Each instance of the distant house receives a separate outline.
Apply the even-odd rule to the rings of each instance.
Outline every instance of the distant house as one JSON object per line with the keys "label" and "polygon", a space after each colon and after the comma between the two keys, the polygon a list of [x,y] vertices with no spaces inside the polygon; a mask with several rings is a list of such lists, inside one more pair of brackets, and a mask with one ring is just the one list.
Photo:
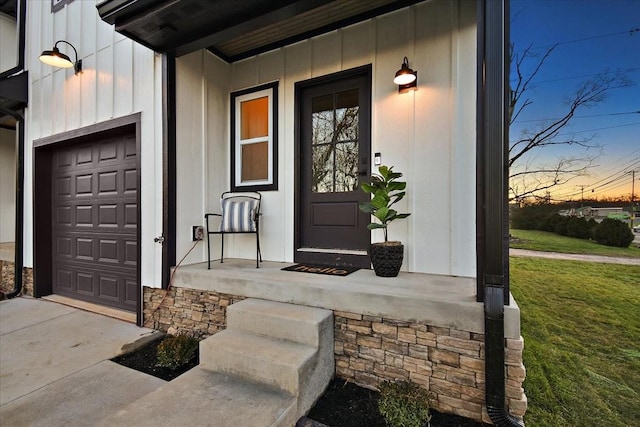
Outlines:
{"label": "distant house", "polygon": [[585,207],[576,210],[578,216],[583,217],[587,219],[593,219],[599,222],[605,218],[609,218],[623,220],[628,220],[631,216],[629,212],[625,211],[623,207]]}
{"label": "distant house", "polygon": [[[14,25],[16,37],[0,41],[17,46],[15,62],[0,70],[1,115],[10,123],[2,128],[2,148],[15,158],[17,182],[2,179],[2,201],[14,199],[10,238],[15,244],[11,298],[22,292],[38,297],[53,295],[110,307],[130,314],[136,322],[171,331],[190,329],[209,336],[226,327],[226,306],[242,299],[257,298],[333,310],[335,337],[335,375],[372,388],[385,380],[409,379],[434,392],[436,409],[490,422],[515,425],[526,411],[519,308],[509,291],[504,155],[508,126],[505,117],[508,64],[508,0],[354,1],[309,0],[214,2],[192,0],[141,2],[130,0],[28,2],[4,2],[2,11]],[[406,245],[400,278],[380,282],[369,269],[368,247],[382,236],[367,229],[370,218],[356,207],[364,199],[358,185],[376,171],[377,159],[403,173],[409,187],[399,209],[413,214],[390,228],[390,236]],[[205,245],[192,241],[192,226],[202,226],[205,213],[219,211],[219,195],[226,190],[258,190],[263,198],[261,249],[269,268],[254,269],[255,241],[247,236],[228,236],[224,253],[234,261],[207,271]],[[333,277],[281,279],[280,268],[295,262],[363,268],[347,282]],[[60,49],[81,70],[54,68],[38,60],[41,51]],[[392,79],[403,64],[417,71],[417,90],[402,90]],[[321,120],[331,138],[313,139]],[[168,294],[172,269],[182,260]],[[349,128],[335,125],[350,113]],[[469,221],[468,205],[471,199],[476,208]]]}

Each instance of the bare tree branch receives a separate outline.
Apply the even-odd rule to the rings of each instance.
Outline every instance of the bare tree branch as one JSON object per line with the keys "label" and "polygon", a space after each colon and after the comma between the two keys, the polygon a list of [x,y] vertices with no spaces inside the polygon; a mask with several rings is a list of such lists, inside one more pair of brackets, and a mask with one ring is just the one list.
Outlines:
{"label": "bare tree branch", "polygon": [[[509,165],[511,169],[510,184],[510,199],[520,199],[535,196],[539,193],[555,186],[564,184],[578,176],[584,176],[593,165],[593,160],[600,154],[569,158],[559,158],[556,164],[551,166],[547,165],[535,164],[530,161],[523,167],[518,168],[518,165],[545,147],[556,146],[574,146],[586,151],[597,149],[600,153],[601,147],[593,142],[593,135],[579,138],[569,132],[568,126],[578,111],[598,104],[604,101],[612,90],[629,86],[633,83],[621,72],[604,72],[578,86],[573,94],[565,99],[567,110],[560,118],[544,122],[532,129],[524,129],[518,138],[509,144]],[[510,124],[514,123],[522,112],[534,102],[528,96],[535,83],[534,80],[557,45],[552,46],[539,56],[533,54],[531,45],[520,54],[514,54],[514,45],[511,49],[512,70],[516,77],[511,83],[509,106]],[[525,76],[522,71],[526,62],[535,59],[532,72]]]}

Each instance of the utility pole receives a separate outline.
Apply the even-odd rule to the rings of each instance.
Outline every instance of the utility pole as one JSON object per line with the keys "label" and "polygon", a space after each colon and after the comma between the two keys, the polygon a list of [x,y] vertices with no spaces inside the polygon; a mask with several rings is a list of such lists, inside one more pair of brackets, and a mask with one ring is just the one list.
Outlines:
{"label": "utility pole", "polygon": [[579,185],[576,187],[580,187],[581,189],[581,208],[583,207],[584,197],[584,187],[585,189],[586,185]]}

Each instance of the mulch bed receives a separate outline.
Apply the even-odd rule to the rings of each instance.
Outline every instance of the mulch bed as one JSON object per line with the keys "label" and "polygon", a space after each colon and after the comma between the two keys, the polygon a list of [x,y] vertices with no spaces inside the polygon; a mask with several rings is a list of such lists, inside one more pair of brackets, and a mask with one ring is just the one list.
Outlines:
{"label": "mulch bed", "polygon": [[[378,403],[379,393],[356,385],[338,378],[334,378],[308,415],[308,425],[319,425],[311,422],[318,422],[330,427],[386,427],[386,423],[378,411]],[[147,344],[132,352],[117,357],[110,360],[122,365],[168,381],[176,378],[185,372],[198,365],[200,356],[196,355],[189,363],[175,370],[156,366],[157,361],[156,348],[162,339],[158,339]],[[446,414],[442,414],[432,410],[431,427],[481,427],[487,425],[458,416]]]}
{"label": "mulch bed", "polygon": [[[379,393],[356,385],[341,379],[334,378],[323,395],[309,413],[307,417],[331,427],[386,427],[386,423],[378,410],[378,401]],[[432,417],[430,427],[480,427],[488,425],[455,415],[443,414],[431,409]]]}
{"label": "mulch bed", "polygon": [[160,338],[147,344],[132,352],[121,355],[116,357],[111,360],[119,364],[144,373],[157,377],[166,381],[171,381],[192,368],[199,364],[199,356],[197,352],[194,358],[189,362],[174,370],[168,368],[156,366],[157,360],[157,347],[161,340]]}

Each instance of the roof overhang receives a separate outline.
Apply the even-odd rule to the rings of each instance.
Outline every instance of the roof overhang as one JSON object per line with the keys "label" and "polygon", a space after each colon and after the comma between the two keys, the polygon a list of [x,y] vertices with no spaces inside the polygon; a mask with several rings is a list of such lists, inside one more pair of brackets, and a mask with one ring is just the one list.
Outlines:
{"label": "roof overhang", "polygon": [[0,126],[15,127],[16,119],[22,118],[21,111],[27,106],[28,100],[28,72],[23,72],[16,75],[3,78],[0,78]]}
{"label": "roof overhang", "polygon": [[228,62],[236,61],[365,20],[425,0],[246,0],[242,1],[224,0],[104,0],[96,6],[102,20],[115,26],[116,31],[160,53],[169,53],[180,56],[205,48]]}

